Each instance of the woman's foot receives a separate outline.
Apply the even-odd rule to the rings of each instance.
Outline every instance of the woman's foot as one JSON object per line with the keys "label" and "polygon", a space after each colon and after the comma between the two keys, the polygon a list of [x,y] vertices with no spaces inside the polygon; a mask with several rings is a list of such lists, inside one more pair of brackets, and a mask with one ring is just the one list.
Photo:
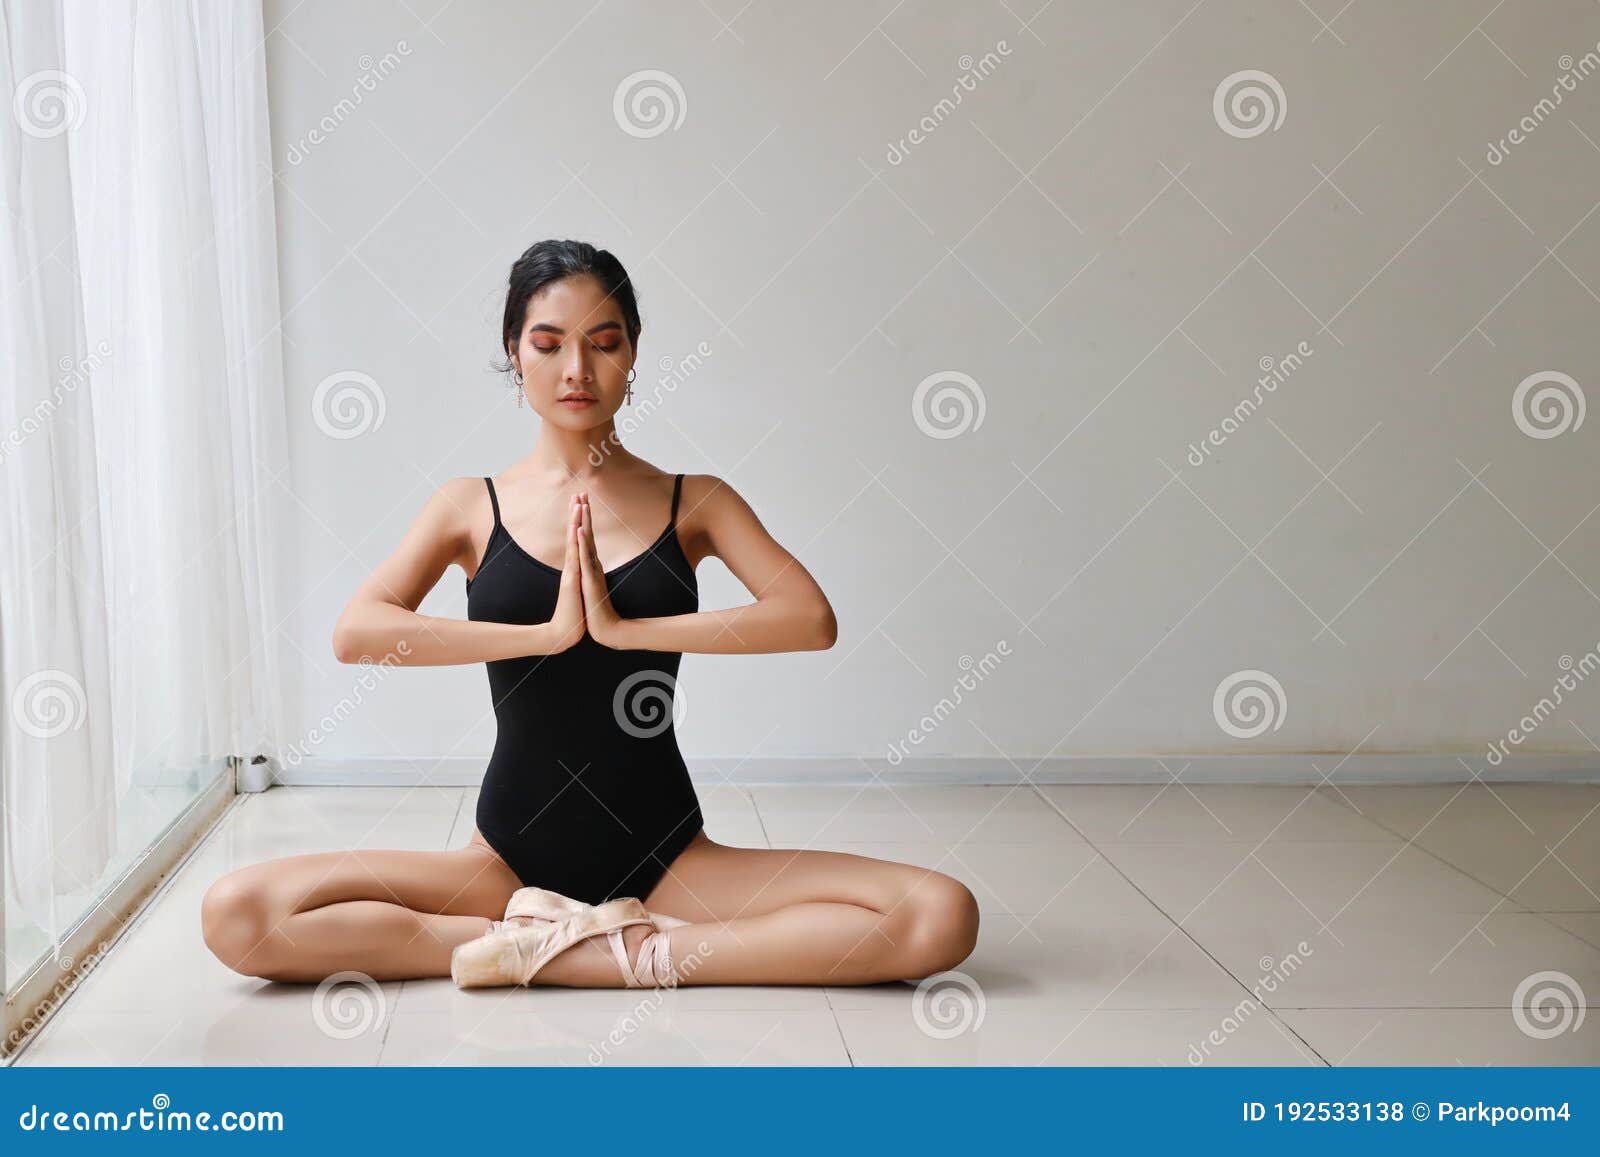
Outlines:
{"label": "woman's foot", "polygon": [[617,932],[630,925],[649,925],[652,921],[637,898],[614,899],[593,907],[562,897],[555,897],[563,903],[524,913],[508,911],[508,917],[523,914],[534,917],[526,926],[502,926],[476,939],[456,946],[451,956],[451,977],[462,988],[529,984],[545,965],[582,939]]}
{"label": "woman's foot", "polygon": [[[689,922],[664,914],[647,912],[637,898],[620,898],[593,906],[545,889],[525,887],[513,895],[501,920],[491,921],[487,932],[476,940],[457,946],[451,957],[451,975],[460,988],[529,984],[541,976],[544,983],[589,986],[622,984],[627,987],[675,986],[678,982],[669,930]],[[574,953],[567,950],[590,938],[595,941],[594,948]]]}

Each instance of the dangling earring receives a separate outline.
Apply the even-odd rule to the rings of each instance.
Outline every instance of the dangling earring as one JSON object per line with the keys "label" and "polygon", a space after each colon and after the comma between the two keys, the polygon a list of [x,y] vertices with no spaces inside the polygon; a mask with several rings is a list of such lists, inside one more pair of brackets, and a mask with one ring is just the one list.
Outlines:
{"label": "dangling earring", "polygon": [[629,376],[626,380],[627,389],[625,400],[631,404],[631,384],[636,378],[636,369],[630,367]]}
{"label": "dangling earring", "polygon": [[515,378],[517,389],[516,403],[519,408],[523,407],[524,402],[523,385],[523,378],[521,374],[517,374]]}

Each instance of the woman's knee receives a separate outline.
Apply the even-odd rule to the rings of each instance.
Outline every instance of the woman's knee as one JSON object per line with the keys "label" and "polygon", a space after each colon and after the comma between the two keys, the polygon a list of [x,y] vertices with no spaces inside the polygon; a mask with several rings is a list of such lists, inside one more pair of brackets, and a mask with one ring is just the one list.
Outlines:
{"label": "woman's knee", "polygon": [[976,944],[979,924],[979,912],[976,898],[968,887],[953,877],[935,872],[917,883],[904,901],[910,911],[906,941],[908,959],[918,978],[954,968],[971,954]]}
{"label": "woman's knee", "polygon": [[202,936],[209,950],[229,968],[244,975],[259,976],[268,970],[273,949],[273,931],[285,916],[278,909],[265,882],[251,869],[242,869],[220,877],[205,892],[201,905]]}

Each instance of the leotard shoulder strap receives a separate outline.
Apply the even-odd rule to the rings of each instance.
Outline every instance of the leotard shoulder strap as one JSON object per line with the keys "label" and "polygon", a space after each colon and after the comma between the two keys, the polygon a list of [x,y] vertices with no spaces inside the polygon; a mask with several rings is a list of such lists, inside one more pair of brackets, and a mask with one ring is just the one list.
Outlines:
{"label": "leotard shoulder strap", "polygon": [[501,519],[496,492],[491,478],[485,475],[484,479],[486,483],[493,510],[494,522],[495,527],[501,527]]}

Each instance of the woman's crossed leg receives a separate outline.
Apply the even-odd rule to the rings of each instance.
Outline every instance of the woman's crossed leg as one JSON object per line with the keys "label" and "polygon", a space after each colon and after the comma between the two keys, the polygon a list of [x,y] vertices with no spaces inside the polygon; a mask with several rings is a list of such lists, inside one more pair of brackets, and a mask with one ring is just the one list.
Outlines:
{"label": "woman's crossed leg", "polygon": [[520,880],[476,832],[464,848],[447,851],[360,850],[296,855],[254,864],[223,876],[211,885],[202,901],[202,929],[206,945],[223,963],[243,974],[278,980],[315,982],[341,970],[360,971],[377,981],[449,975],[453,947],[483,934],[493,919],[500,919]]}
{"label": "woman's crossed leg", "polygon": [[[680,984],[848,985],[921,978],[956,966],[974,948],[978,924],[977,903],[965,884],[934,870],[842,852],[738,847],[716,843],[701,831],[643,900],[647,910],[689,921],[669,931]],[[347,969],[381,980],[449,975],[453,948],[484,933],[522,882],[475,831],[471,842],[455,851],[349,851],[289,856],[239,869],[213,883],[202,902],[203,937],[214,954],[235,971],[272,980],[313,982]],[[603,937],[580,942],[546,964],[533,983],[615,988],[624,982]],[[623,930],[630,960],[653,929],[639,924]]]}
{"label": "woman's crossed leg", "polygon": [[[689,925],[670,929],[671,949],[681,984],[848,985],[919,979],[956,966],[973,951],[978,930],[978,908],[970,889],[952,877],[926,868],[847,853],[812,849],[735,847],[714,842],[702,830],[680,855],[644,901],[647,910],[689,921]],[[600,938],[592,938],[557,956],[535,977],[535,983],[610,987],[621,983],[617,966]],[[623,930],[630,960],[652,930],[642,926]]]}

